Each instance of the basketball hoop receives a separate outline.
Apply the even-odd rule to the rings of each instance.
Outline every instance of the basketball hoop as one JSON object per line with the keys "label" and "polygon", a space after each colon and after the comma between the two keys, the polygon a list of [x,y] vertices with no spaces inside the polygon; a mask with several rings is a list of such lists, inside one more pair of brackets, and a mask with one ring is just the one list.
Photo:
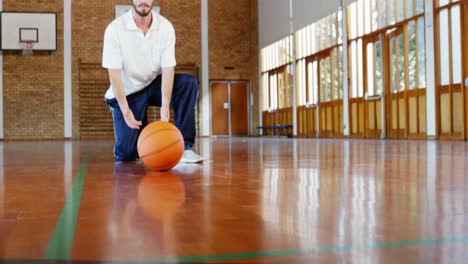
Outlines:
{"label": "basketball hoop", "polygon": [[31,55],[33,50],[33,40],[23,40],[22,42],[21,40],[22,47],[23,45],[22,54],[25,55]]}

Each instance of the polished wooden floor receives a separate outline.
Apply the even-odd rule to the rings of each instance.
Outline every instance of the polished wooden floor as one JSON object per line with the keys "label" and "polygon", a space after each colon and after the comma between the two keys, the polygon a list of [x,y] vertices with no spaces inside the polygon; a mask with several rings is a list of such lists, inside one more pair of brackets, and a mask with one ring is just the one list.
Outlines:
{"label": "polished wooden floor", "polygon": [[180,164],[169,172],[152,172],[139,163],[113,163],[111,141],[61,142],[0,142],[0,263],[33,263],[37,261],[95,263],[185,263],[189,262],[240,263],[468,263],[468,146],[467,142],[297,139],[279,138],[222,138],[218,139],[199,139],[196,150],[210,160],[198,165]]}

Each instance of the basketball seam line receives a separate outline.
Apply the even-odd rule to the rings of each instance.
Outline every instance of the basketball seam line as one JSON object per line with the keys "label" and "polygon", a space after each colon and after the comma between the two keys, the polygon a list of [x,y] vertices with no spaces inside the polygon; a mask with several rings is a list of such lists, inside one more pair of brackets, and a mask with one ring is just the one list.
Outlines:
{"label": "basketball seam line", "polygon": [[169,144],[164,148],[161,150],[154,151],[140,157],[142,160],[145,157],[155,154],[159,153],[168,148],[174,145],[181,140],[179,139],[181,138],[178,139],[175,141]]}
{"label": "basketball seam line", "polygon": [[162,131],[170,130],[174,130],[170,128],[161,128],[159,129],[158,129],[152,132],[142,139],[140,143],[137,145],[137,149],[139,149],[139,147],[145,142],[143,141],[147,141],[145,140],[152,135]]}

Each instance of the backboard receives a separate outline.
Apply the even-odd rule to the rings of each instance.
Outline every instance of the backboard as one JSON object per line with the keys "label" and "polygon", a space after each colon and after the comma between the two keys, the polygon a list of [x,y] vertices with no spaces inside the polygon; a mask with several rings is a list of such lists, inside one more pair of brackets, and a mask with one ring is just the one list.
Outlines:
{"label": "backboard", "polygon": [[57,28],[56,13],[38,13],[16,12],[0,12],[0,28],[1,34],[0,49],[6,51],[10,50],[15,51],[27,50],[56,51],[57,47]]}

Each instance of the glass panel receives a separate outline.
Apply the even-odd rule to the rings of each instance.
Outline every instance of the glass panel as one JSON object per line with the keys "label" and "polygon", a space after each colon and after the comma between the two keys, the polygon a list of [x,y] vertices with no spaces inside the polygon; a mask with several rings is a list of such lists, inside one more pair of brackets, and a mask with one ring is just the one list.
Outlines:
{"label": "glass panel", "polygon": [[287,95],[286,94],[286,88],[285,77],[284,73],[279,73],[277,78],[278,82],[277,85],[278,85],[277,90],[278,88],[278,108],[281,109],[287,106],[285,104]]}
{"label": "glass panel", "polygon": [[398,16],[398,20],[396,21],[400,21],[404,20],[404,9],[405,7],[404,2],[405,4],[404,0],[398,0],[398,10],[397,8]]}
{"label": "glass panel", "polygon": [[422,17],[418,19],[417,29],[418,28],[417,38],[418,44],[417,43],[418,49],[417,47],[418,59],[418,87],[421,88],[425,88],[426,86],[426,54],[425,49],[426,51],[425,42],[425,27],[424,18]]}
{"label": "glass panel", "polygon": [[357,46],[358,52],[358,94],[359,97],[363,97],[363,55],[363,48],[362,39],[359,39],[358,42]]}
{"label": "glass panel", "polygon": [[317,52],[316,43],[315,26],[315,24],[312,24],[310,28],[311,34],[311,41],[310,39],[312,47],[311,48],[311,54],[313,54]]}
{"label": "glass panel", "polygon": [[[358,36],[362,36],[364,32],[364,0],[358,0],[357,11],[357,20],[358,32]],[[368,1],[370,0],[365,0]]]}
{"label": "glass panel", "polygon": [[449,31],[448,30],[448,11],[449,10],[445,9],[440,11],[439,17],[439,21],[440,51],[439,55],[440,61],[440,77],[441,85],[449,85],[449,76],[450,72],[449,67],[449,36],[445,33]]}
{"label": "glass panel", "polygon": [[337,41],[337,35],[338,37],[337,28],[337,18],[336,13],[335,13],[331,15],[330,25],[332,40],[331,46],[336,45]]}
{"label": "glass panel", "polygon": [[380,21],[380,28],[382,28],[386,27],[387,23],[386,18],[387,20],[387,11],[386,0],[380,0],[379,4],[379,8],[380,12],[379,11]]}
{"label": "glass panel", "polygon": [[449,3],[449,0],[439,0],[439,6],[443,6]]}
{"label": "glass panel", "polygon": [[371,18],[372,16],[371,3],[372,5],[371,1],[373,0],[363,0],[365,1],[364,5],[365,11],[364,17],[365,15],[365,34],[369,34],[371,31]]}
{"label": "glass panel", "polygon": [[460,6],[455,6],[451,8],[451,23],[452,35],[451,33],[452,41],[452,61],[453,65],[452,69],[453,75],[453,84],[457,84],[461,83],[462,79],[461,59],[462,57],[461,50],[461,46],[460,13]]}
{"label": "glass panel", "polygon": [[307,82],[306,78],[307,76],[306,67],[306,63],[304,59],[302,62],[302,83],[303,81],[302,90],[303,96],[302,101],[302,105],[306,105],[305,104],[307,101]]}
{"label": "glass panel", "polygon": [[357,54],[356,41],[352,41],[350,46],[351,52],[350,51],[351,57],[351,77],[352,75],[351,96],[352,98],[356,98],[358,93],[357,92],[358,89],[357,88],[358,77],[357,72]]}
{"label": "glass panel", "polygon": [[296,45],[297,59],[301,58],[303,57],[303,53],[302,51],[304,44],[303,46],[303,41],[302,34],[303,30],[299,30],[296,34]]}
{"label": "glass panel", "polygon": [[419,14],[423,13],[424,11],[424,0],[416,0],[416,13]]}
{"label": "glass panel", "polygon": [[263,96],[262,94],[263,102],[263,111],[267,111],[269,108],[269,91],[268,86],[269,88],[269,81],[268,83],[269,78],[268,77],[268,73],[264,73],[262,76],[262,88]]}
{"label": "glass panel", "polygon": [[350,39],[354,39],[356,36],[357,27],[356,12],[356,7],[357,5],[355,1],[354,3],[350,4],[348,8],[348,11],[349,23],[347,23],[348,27],[348,36]]}
{"label": "glass panel", "polygon": [[372,0],[372,31],[376,31],[378,28],[378,0]]}
{"label": "glass panel", "polygon": [[311,35],[311,28],[313,28],[309,25],[306,29],[306,56],[308,56],[312,54],[311,50],[312,46]]}
{"label": "glass panel", "polygon": [[391,84],[391,89],[392,93],[397,93],[397,65],[397,55],[396,42],[396,38],[394,37],[393,36],[390,40],[390,44],[391,56],[390,54],[391,60],[390,66],[391,70],[391,76],[390,80]]}
{"label": "glass panel", "polygon": [[266,49],[261,49],[260,52],[260,71],[263,72],[265,71],[265,61],[264,50]]}
{"label": "glass panel", "polygon": [[405,55],[405,49],[404,36],[405,35],[401,34],[398,37],[398,50],[399,72],[399,90],[400,92],[405,90],[406,86],[405,79],[405,58],[404,53]]}
{"label": "glass panel", "polygon": [[413,15],[413,0],[406,0],[406,18],[411,18]]}
{"label": "glass panel", "polygon": [[326,101],[331,101],[331,96],[332,82],[331,77],[332,79],[331,70],[331,58],[329,57],[327,57],[325,61],[326,65]]}
{"label": "glass panel", "polygon": [[343,75],[343,47],[341,46],[339,46],[338,51],[338,70],[339,90],[338,88],[339,94],[339,99],[342,99],[343,97],[343,81],[344,83],[343,77],[344,73]]}
{"label": "glass panel", "polygon": [[381,41],[377,41],[375,44],[376,68],[375,74],[376,82],[376,93],[377,95],[381,95],[383,90],[383,54]]}
{"label": "glass panel", "polygon": [[274,58],[274,61],[273,68],[275,68],[279,66],[279,55],[280,57],[279,48],[279,42],[278,42],[274,44],[273,54]]}
{"label": "glass panel", "polygon": [[307,102],[309,103],[313,102],[314,88],[314,77],[315,77],[313,73],[313,66],[312,62],[309,62],[307,65],[307,69],[308,73],[307,78],[308,78],[307,83],[308,81],[308,87]]}
{"label": "glass panel", "polygon": [[319,52],[321,49],[321,24],[319,20],[316,24],[315,22],[315,29],[316,43],[315,48],[316,46],[316,52]]}
{"label": "glass panel", "polygon": [[334,48],[332,54],[332,64],[331,68],[333,69],[332,75],[333,73],[333,77],[332,88],[333,89],[332,96],[332,100],[337,100],[339,97],[339,82],[338,63],[338,48]]}
{"label": "glass panel", "polygon": [[321,97],[320,95],[321,100],[319,101],[324,102],[326,101],[325,97],[326,99],[326,75],[325,60],[323,59],[321,60],[320,61],[320,69],[319,67],[320,75],[320,84],[321,90],[320,88],[321,93]]}
{"label": "glass panel", "polygon": [[338,44],[342,44],[343,40],[343,28],[342,24],[343,22],[343,18],[342,11],[338,11],[338,26],[337,24],[338,28]]}
{"label": "glass panel", "polygon": [[388,0],[388,19],[389,25],[393,25],[395,22],[395,10],[396,0]]}
{"label": "glass panel", "polygon": [[291,107],[293,102],[292,101],[292,93],[293,89],[292,82],[293,82],[292,77],[292,67],[294,67],[294,65],[290,64],[286,67],[286,71],[284,72],[285,88],[285,94],[286,94],[284,102],[284,107]]}
{"label": "glass panel", "polygon": [[300,106],[302,101],[303,95],[302,97],[302,92],[301,73],[301,61],[303,60],[299,60],[296,64],[296,98],[297,102],[296,103]]}
{"label": "glass panel", "polygon": [[275,74],[271,76],[270,77],[270,106],[269,108],[270,110],[277,109],[277,99],[276,101],[277,95],[277,75]]}
{"label": "glass panel", "polygon": [[316,104],[317,102],[318,104],[318,90],[319,92],[318,85],[318,65],[317,61],[314,61],[313,64],[313,100],[312,102]]}
{"label": "glass panel", "polygon": [[416,65],[416,40],[415,25],[415,21],[410,21],[408,24],[408,33],[409,41],[408,46],[409,44],[408,51],[408,68],[409,66],[408,73],[409,85],[409,89],[415,89],[417,88],[416,83],[417,78]]}
{"label": "glass panel", "polygon": [[366,55],[367,59],[367,92],[369,96],[371,96],[375,95],[374,86],[374,47],[373,43],[368,43],[367,46],[367,51]]}

